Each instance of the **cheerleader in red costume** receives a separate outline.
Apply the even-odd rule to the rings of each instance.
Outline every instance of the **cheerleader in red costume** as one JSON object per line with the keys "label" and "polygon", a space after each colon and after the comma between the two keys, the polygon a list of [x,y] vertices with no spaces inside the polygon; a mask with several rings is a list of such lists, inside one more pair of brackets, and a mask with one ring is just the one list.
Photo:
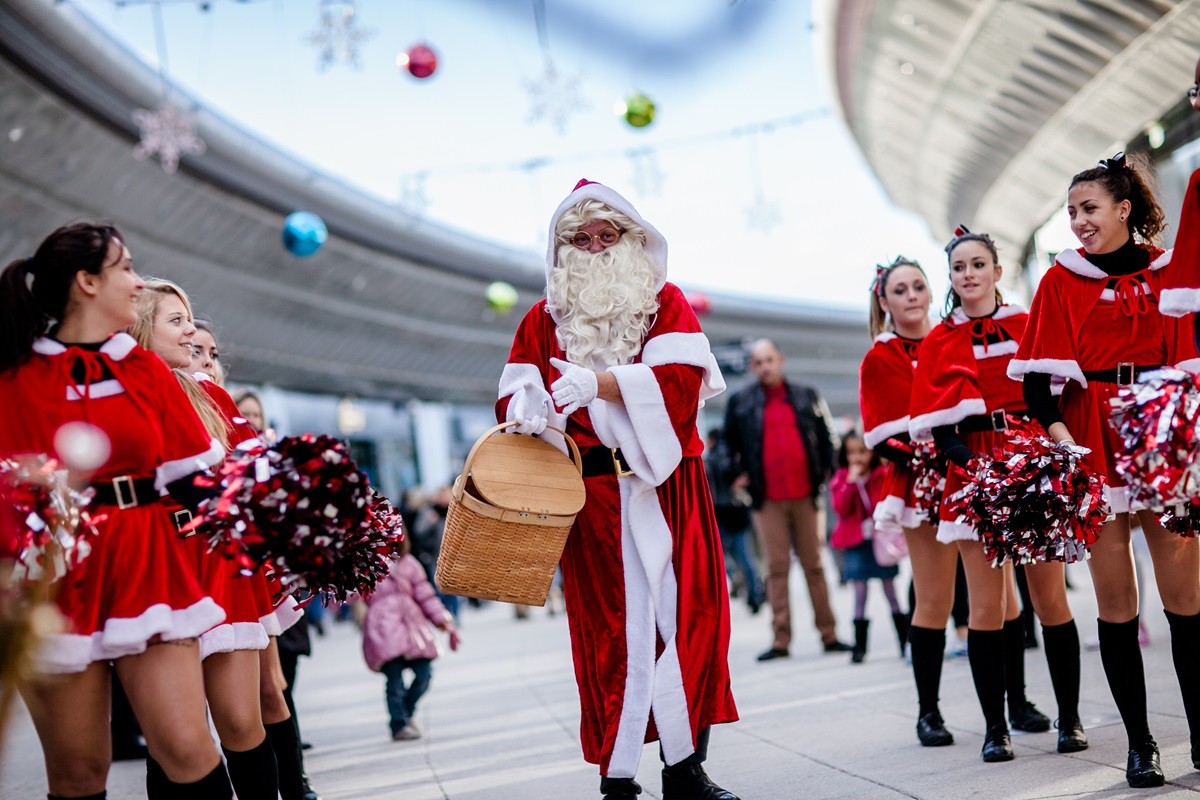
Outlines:
{"label": "cheerleader in red costume", "polygon": [[938,543],[931,525],[913,509],[913,476],[909,468],[910,454],[889,442],[908,439],[909,409],[913,376],[921,343],[930,329],[929,310],[931,298],[927,278],[920,265],[901,256],[885,267],[879,267],[871,291],[870,332],[875,341],[860,366],[859,399],[867,445],[888,461],[883,499],[876,508],[876,526],[903,526],[910,556],[916,600],[907,634],[919,704],[917,736],[923,746],[941,746],[953,744],[953,736],[945,726],[939,710],[939,690],[945,647],[945,626],[953,605],[957,554],[954,548]]}
{"label": "cheerleader in red costume", "polygon": [[[958,493],[969,479],[965,471],[972,457],[1006,446],[1012,432],[1044,434],[1040,426],[1028,418],[1020,384],[1007,377],[1007,368],[1024,333],[1028,315],[1022,308],[1004,304],[996,285],[1002,272],[992,238],[960,228],[947,247],[951,282],[944,320],[928,336],[915,375],[909,429],[914,440],[933,440],[949,460],[945,497]],[[955,521],[955,514],[942,504],[937,540],[957,544],[967,576],[970,611],[968,653],[973,677],[987,726],[981,755],[986,762],[1009,761],[1014,755],[1004,715],[1005,695],[1014,727],[1024,730],[1048,730],[1049,722],[1024,696],[1024,632],[1011,561],[998,570],[991,567],[974,528]],[[1080,677],[1079,638],[1066,597],[1063,563],[1027,565],[1026,572],[1035,611],[1043,625],[1046,655],[1059,708],[1058,752],[1079,752],[1088,746],[1079,718],[1078,703]]]}
{"label": "cheerleader in red costume", "polygon": [[[203,633],[200,642],[205,688],[212,719],[222,746],[234,790],[240,800],[275,800],[279,792],[275,756],[262,723],[258,693],[258,652],[267,646],[268,637],[259,617],[272,612],[264,581],[240,576],[237,562],[218,551],[210,552],[204,535],[193,535],[186,540],[200,584],[225,609],[225,621]],[[212,437],[222,443],[225,451],[241,442],[254,439],[255,434],[247,425],[234,425],[222,412],[221,394],[236,414],[231,398],[212,382],[207,390],[190,375],[193,339],[196,332],[190,302],[182,289],[167,280],[147,279],[137,301],[138,317],[130,332],[141,346],[161,357],[167,363]],[[148,760],[148,784],[161,780],[161,770],[153,757]]]}
{"label": "cheerleader in red costume", "polygon": [[112,661],[141,723],[150,751],[164,769],[164,786],[148,788],[149,798],[231,798],[230,783],[208,732],[197,637],[223,619],[223,611],[200,587],[161,493],[169,492],[189,506],[198,500],[192,481],[196,473],[223,457],[168,369],[121,331],[136,321],[135,299],[142,286],[120,232],[108,225],[76,224],[51,233],[32,257],[11,262],[0,277],[0,419],[0,455],[60,454],[80,461],[69,432],[81,430],[93,471],[72,476],[96,488],[91,513],[106,515],[87,560],[57,583],[56,603],[68,621],[68,631],[45,637],[38,660],[39,674],[57,673],[55,680],[36,680],[24,693],[44,750],[51,798],[102,798],[110,759],[108,661]]}
{"label": "cheerleader in red costume", "polygon": [[[1089,560],[1099,611],[1098,631],[1102,664],[1128,736],[1127,780],[1132,788],[1163,785],[1158,748],[1148,728],[1145,680],[1138,638],[1138,593],[1130,542],[1130,514],[1137,514],[1151,554],[1157,582],[1172,633],[1172,650],[1191,732],[1193,764],[1200,769],[1200,683],[1195,678],[1200,665],[1200,540],[1181,537],[1165,530],[1152,512],[1130,506],[1123,482],[1113,468],[1113,457],[1122,444],[1108,424],[1109,399],[1143,372],[1163,365],[1196,366],[1190,321],[1166,317],[1159,313],[1158,299],[1171,271],[1171,255],[1152,244],[1164,227],[1162,211],[1142,172],[1119,155],[1073,177],[1066,202],[1072,229],[1084,246],[1060,253],[1035,294],[1025,335],[1009,368],[1009,375],[1023,380],[1026,405],[1056,441],[1074,441],[1091,449],[1088,463],[1109,480],[1108,499],[1115,518],[1103,527]],[[1051,386],[1064,386],[1058,403],[1052,399]]]}
{"label": "cheerleader in red costume", "polygon": [[[253,600],[261,625],[268,637],[267,647],[258,650],[261,717],[277,761],[280,797],[284,800],[319,800],[319,796],[310,786],[304,769],[298,727],[294,710],[284,694],[288,686],[280,659],[277,637],[299,621],[304,613],[291,594],[283,595],[280,581],[276,577],[265,578],[266,566],[251,575],[237,578],[242,591],[254,591]],[[244,416],[224,387],[224,374],[212,325],[205,320],[194,319],[196,331],[192,340],[191,363],[192,376],[222,415],[230,435],[230,446],[248,447],[259,443],[258,427]]]}
{"label": "cheerleader in red costume", "polygon": [[[1159,306],[1162,313],[1177,316],[1200,312],[1200,168],[1192,174],[1183,200],[1180,220],[1177,230],[1172,268],[1164,277],[1164,283]],[[1186,93],[1194,110],[1200,111],[1200,59],[1196,64],[1194,77],[1195,83]],[[1196,338],[1200,341],[1200,331],[1196,331]]]}

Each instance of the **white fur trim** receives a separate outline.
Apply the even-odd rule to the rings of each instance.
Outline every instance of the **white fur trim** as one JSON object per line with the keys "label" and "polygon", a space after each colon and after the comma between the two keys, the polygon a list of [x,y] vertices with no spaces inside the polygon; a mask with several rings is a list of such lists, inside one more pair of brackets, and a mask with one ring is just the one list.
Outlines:
{"label": "white fur trim", "polygon": [[270,614],[264,616],[259,620],[267,630],[268,635],[277,636],[295,625],[304,615],[304,610],[291,595],[286,595]]}
{"label": "white fur trim", "polygon": [[1155,270],[1159,269],[1171,263],[1173,252],[1173,248],[1166,250],[1156,259],[1151,262],[1150,269]]}
{"label": "white fur trim", "polygon": [[968,540],[979,540],[978,534],[973,527],[953,521],[941,520],[938,525],[936,537],[937,541],[944,544]]}
{"label": "white fur trim", "polygon": [[[1116,294],[1114,290],[1109,288],[1105,288],[1101,292],[1099,299],[1104,302],[1116,302]],[[1152,293],[1151,287],[1146,282],[1142,281],[1140,285],[1144,293],[1149,297]]]}
{"label": "white fur trim", "polygon": [[1127,490],[1125,486],[1112,486],[1106,485],[1104,488],[1104,495],[1111,514],[1126,513],[1130,511],[1130,505]]}
{"label": "white fur trim", "polygon": [[705,370],[703,381],[700,391],[700,406],[703,407],[705,401],[725,391],[726,385],[710,346],[707,336],[700,332],[693,333],[673,332],[656,336],[647,341],[641,353],[641,363],[650,366],[661,366],[669,364],[684,364],[701,368]]}
{"label": "white fur trim", "polygon": [[1193,358],[1181,361],[1176,364],[1174,368],[1194,374],[1200,373],[1200,358]]}
{"label": "white fur trim", "polygon": [[136,618],[108,619],[103,629],[90,635],[70,634],[50,634],[43,639],[35,659],[35,669],[39,672],[49,674],[81,673],[94,661],[107,661],[144,652],[150,640],[159,637],[165,641],[198,638],[201,634],[224,620],[225,612],[210,597],[205,597],[185,609],[172,609],[164,604],[157,604],[148,608]]}
{"label": "white fur trim", "polygon": [[1009,318],[1026,312],[1026,309],[1017,304],[1001,304],[996,310],[996,312],[989,317],[973,319],[967,316],[964,309],[960,306],[955,307],[950,314],[950,318],[956,325],[960,325],[989,318],[996,320]]}
{"label": "white fur trim", "polygon": [[[612,189],[599,183],[590,183],[571,192],[559,205],[552,215],[549,228],[546,268],[547,284],[553,270],[557,265],[557,239],[555,229],[559,220],[567,210],[579,202],[590,199],[597,200],[611,208],[629,217],[645,230],[646,239],[645,248],[656,268],[654,289],[656,293],[661,291],[667,280],[667,242],[659,231],[642,218],[628,200]],[[548,305],[547,309],[556,323],[560,322]]]}
{"label": "white fur trim", "polygon": [[111,337],[101,346],[100,351],[116,361],[123,360],[136,346],[136,340],[128,334],[123,332],[115,334]]}
{"label": "white fur trim", "polygon": [[66,352],[66,347],[61,343],[48,337],[43,336],[35,340],[32,346],[32,351],[40,355],[57,355]]}
{"label": "white fur trim", "polygon": [[983,360],[983,359],[1015,354],[1018,349],[1018,343],[1014,340],[1008,340],[995,343],[990,343],[985,346],[980,344],[973,345],[973,350],[976,360]]}
{"label": "white fur trim", "polygon": [[95,399],[123,394],[126,390],[116,379],[110,378],[86,385],[67,385],[66,390],[66,399],[70,401],[82,400],[86,392],[88,399]]}
{"label": "white fur trim", "polygon": [[937,410],[911,418],[909,428],[910,436],[913,441],[928,441],[932,439],[932,429],[936,427],[955,424],[970,416],[988,414],[985,401],[981,398],[969,398],[961,401],[951,408]]}
{"label": "white fur trim", "polygon": [[269,637],[264,625],[259,622],[237,622],[235,623],[224,623],[202,634],[200,638],[200,655],[202,660],[213,654],[245,650],[263,650],[269,645]]}
{"label": "white fur trim", "polygon": [[[635,777],[649,718],[653,714],[664,756],[668,764],[677,763],[695,751],[676,643],[676,626],[678,590],[672,562],[673,540],[655,487],[635,475],[620,478],[623,568],[625,576],[627,672],[622,711],[608,773],[610,777]],[[663,652],[656,662],[654,656],[657,637],[665,643]]]}
{"label": "white fur trim", "polygon": [[155,488],[162,493],[170,483],[207,468],[221,462],[226,454],[225,449],[215,439],[211,439],[209,449],[202,453],[182,459],[165,462],[158,467],[156,473]]}
{"label": "white fur trim", "polygon": [[882,344],[899,337],[896,333],[891,331],[885,331],[877,335],[873,340],[874,343]]}
{"label": "white fur trim", "polygon": [[894,495],[889,495],[876,503],[873,515],[873,521],[876,527],[886,531],[898,531],[902,526],[901,522],[904,511],[904,499]]}
{"label": "white fur trim", "polygon": [[611,367],[609,371],[616,379],[621,392],[621,403],[612,403],[597,399],[588,408],[596,432],[605,446],[621,449],[630,467],[644,480],[654,486],[660,485],[678,466],[682,457],[682,448],[667,410],[659,385],[651,367],[643,363]]}
{"label": "white fur trim", "polygon": [[[1009,364],[1007,370],[1007,376],[1015,380],[1022,380],[1025,375],[1031,373],[1048,374],[1063,381],[1074,380],[1083,388],[1087,388],[1088,384],[1077,361],[1062,359],[1036,359],[1022,360],[1012,359]],[[1057,393],[1061,395],[1061,387]]]}
{"label": "white fur trim", "polygon": [[1181,317],[1189,313],[1200,312],[1200,288],[1168,288],[1161,291],[1159,302],[1159,311],[1163,314],[1175,317]]}
{"label": "white fur trim", "polygon": [[[1070,249],[1059,252],[1055,259],[1057,263],[1073,273],[1084,277],[1096,279],[1106,279],[1113,277],[1091,263],[1077,249]],[[1173,250],[1166,250],[1148,265],[1151,270],[1160,269],[1170,263]]]}
{"label": "white fur trim", "polygon": [[907,416],[881,423],[863,434],[864,444],[870,449],[874,449],[876,445],[894,436],[907,434],[909,425],[909,417]]}

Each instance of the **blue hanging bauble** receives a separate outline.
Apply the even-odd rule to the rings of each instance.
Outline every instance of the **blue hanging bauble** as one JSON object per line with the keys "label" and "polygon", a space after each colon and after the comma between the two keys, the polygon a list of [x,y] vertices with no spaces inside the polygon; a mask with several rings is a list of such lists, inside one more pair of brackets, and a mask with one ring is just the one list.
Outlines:
{"label": "blue hanging bauble", "polygon": [[282,233],[282,242],[287,251],[296,257],[306,257],[312,255],[324,244],[328,237],[328,230],[323,220],[316,214],[305,211],[296,211],[286,217]]}

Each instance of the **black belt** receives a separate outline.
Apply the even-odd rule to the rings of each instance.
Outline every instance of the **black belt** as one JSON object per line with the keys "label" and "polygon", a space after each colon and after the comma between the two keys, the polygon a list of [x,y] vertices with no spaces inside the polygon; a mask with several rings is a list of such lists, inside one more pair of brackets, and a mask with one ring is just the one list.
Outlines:
{"label": "black belt", "polygon": [[610,449],[602,446],[594,446],[583,451],[581,458],[582,476],[586,478],[599,476],[612,475],[623,477],[634,474],[619,448]]}
{"label": "black belt", "polygon": [[1124,386],[1130,385],[1145,374],[1162,368],[1162,365],[1137,366],[1132,362],[1121,362],[1113,369],[1084,371],[1083,375],[1089,381],[1095,381],[1109,383],[1113,383]]}
{"label": "black belt", "polygon": [[109,480],[89,484],[94,491],[93,504],[99,505],[117,506],[120,510],[158,502],[161,498],[160,492],[155,486],[155,478],[133,478],[129,476],[120,476]]}
{"label": "black belt", "polygon": [[1026,421],[1028,420],[1028,412],[1023,409],[1018,411],[1008,412],[1004,409],[999,409],[988,414],[968,416],[957,424],[956,428],[959,434],[966,433],[996,431],[1004,431],[1009,429],[1008,418],[1010,416]]}

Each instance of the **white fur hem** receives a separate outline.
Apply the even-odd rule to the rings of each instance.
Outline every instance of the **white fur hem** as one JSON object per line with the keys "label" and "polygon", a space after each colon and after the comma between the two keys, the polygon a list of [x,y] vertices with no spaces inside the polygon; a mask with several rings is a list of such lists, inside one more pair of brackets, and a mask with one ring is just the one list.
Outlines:
{"label": "white fur hem", "polygon": [[296,624],[304,615],[304,610],[291,595],[287,595],[271,613],[260,618],[261,622],[269,636],[278,636]]}
{"label": "white fur hem", "polygon": [[877,445],[892,437],[908,433],[910,418],[906,416],[881,423],[869,431],[866,431],[863,435],[864,444],[870,449],[874,449]]}
{"label": "white fur hem", "polygon": [[1008,376],[1015,380],[1022,380],[1026,374],[1034,373],[1045,374],[1064,380],[1075,380],[1082,388],[1087,388],[1088,384],[1077,361],[1062,359],[1037,359],[1021,360],[1013,359],[1009,364],[1007,371]]}
{"label": "white fur hem", "polygon": [[654,487],[660,485],[678,466],[682,457],[682,448],[652,368],[644,363],[610,367],[609,372],[615,377],[621,392],[621,402],[616,404],[596,399],[588,409],[597,434],[607,447],[620,447],[631,469]]}
{"label": "white fur hem", "polygon": [[910,422],[909,427],[910,436],[913,441],[928,441],[932,439],[932,430],[936,427],[955,424],[970,416],[987,414],[986,402],[981,398],[968,398],[947,409],[941,409],[913,417]]}
{"label": "white fur hem", "polygon": [[269,645],[269,638],[264,626],[258,622],[238,622],[236,623],[224,623],[202,634],[200,638],[200,655],[202,660],[213,654],[245,650],[263,650]]}
{"label": "white fur hem", "polygon": [[1014,339],[1000,342],[985,344],[979,344],[973,345],[973,354],[977,360],[1015,354],[1018,348],[1018,344]]}
{"label": "white fur hem", "polygon": [[936,537],[937,541],[944,544],[953,543],[959,541],[980,540],[977,531],[971,526],[953,521],[941,520],[938,525]]}
{"label": "white fur hem", "polygon": [[198,472],[219,463],[224,459],[226,454],[225,450],[215,439],[211,439],[208,451],[186,458],[163,463],[157,468],[155,486],[158,491],[163,492],[170,483]]}
{"label": "white fur hem", "polygon": [[165,604],[157,604],[148,608],[136,618],[108,619],[103,630],[90,635],[70,634],[51,634],[43,639],[35,660],[35,671],[48,674],[82,673],[92,662],[112,660],[144,652],[150,640],[158,637],[164,641],[198,638],[201,634],[224,620],[225,612],[210,597],[205,597],[185,609],[172,609]]}
{"label": "white fur hem", "polygon": [[1176,364],[1174,368],[1193,374],[1200,373],[1200,358],[1194,358],[1181,361]]}
{"label": "white fur hem", "polygon": [[1200,312],[1200,288],[1169,288],[1161,291],[1159,302],[1159,311],[1164,314],[1175,317],[1180,317],[1189,313]]}
{"label": "white fur hem", "polygon": [[700,393],[700,406],[703,407],[705,401],[725,391],[726,384],[711,350],[710,344],[705,334],[698,332],[694,333],[672,332],[656,336],[647,341],[641,353],[641,363],[652,367],[670,364],[684,364],[701,368],[705,370]]}

